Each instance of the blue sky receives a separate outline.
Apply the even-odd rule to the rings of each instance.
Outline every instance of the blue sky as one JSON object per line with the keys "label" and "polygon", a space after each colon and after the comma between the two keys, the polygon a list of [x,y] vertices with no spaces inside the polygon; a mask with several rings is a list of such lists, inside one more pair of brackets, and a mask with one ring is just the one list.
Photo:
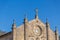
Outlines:
{"label": "blue sky", "polygon": [[17,26],[21,25],[22,23],[23,25],[24,14],[26,13],[29,21],[35,18],[35,10],[34,12],[35,8],[38,8],[39,12],[39,16],[38,14],[40,20],[43,20],[41,21],[45,23],[46,22],[46,18],[47,16],[51,29],[55,30],[55,26],[59,27],[58,28],[59,34],[60,32],[60,0],[0,0],[0,30],[7,31],[7,32],[11,31],[12,23],[13,23],[13,19],[17,20],[16,21]]}

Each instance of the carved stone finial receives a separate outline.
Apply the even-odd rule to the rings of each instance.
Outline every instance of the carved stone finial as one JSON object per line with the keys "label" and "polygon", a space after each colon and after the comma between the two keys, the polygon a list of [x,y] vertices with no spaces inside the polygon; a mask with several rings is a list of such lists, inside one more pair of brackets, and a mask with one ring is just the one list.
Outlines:
{"label": "carved stone finial", "polygon": [[46,18],[46,23],[48,23],[48,18]]}
{"label": "carved stone finial", "polygon": [[48,22],[48,19],[46,17],[46,27],[49,27],[50,26]]}
{"label": "carved stone finial", "polygon": [[58,31],[57,26],[55,26],[55,31],[57,34]]}
{"label": "carved stone finial", "polygon": [[35,9],[36,14],[35,18],[38,19],[38,8]]}
{"label": "carved stone finial", "polygon": [[24,18],[24,22],[25,22],[29,21],[27,19],[27,14],[25,12]]}
{"label": "carved stone finial", "polygon": [[12,28],[16,28],[16,22],[13,18],[13,21]]}

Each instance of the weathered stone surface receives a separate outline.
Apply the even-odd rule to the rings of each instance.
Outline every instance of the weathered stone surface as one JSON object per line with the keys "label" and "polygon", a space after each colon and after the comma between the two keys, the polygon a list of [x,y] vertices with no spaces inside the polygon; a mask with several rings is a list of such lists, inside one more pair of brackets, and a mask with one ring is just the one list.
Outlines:
{"label": "weathered stone surface", "polygon": [[[26,40],[47,40],[47,38],[46,34],[47,36],[46,31],[46,25],[38,19],[39,20],[35,20],[35,19],[31,21],[30,21],[27,23],[25,24],[27,24],[25,33],[24,32],[24,26],[25,28],[24,24],[20,26],[15,30],[17,31],[13,33],[17,33],[14,35],[12,35],[13,32],[10,32],[1,36],[0,35],[0,40],[12,40],[13,38],[11,37],[16,36],[16,40],[24,40],[24,34],[26,33],[25,38],[26,36]],[[55,32],[50,29],[50,26],[48,29],[48,40],[55,40]]]}

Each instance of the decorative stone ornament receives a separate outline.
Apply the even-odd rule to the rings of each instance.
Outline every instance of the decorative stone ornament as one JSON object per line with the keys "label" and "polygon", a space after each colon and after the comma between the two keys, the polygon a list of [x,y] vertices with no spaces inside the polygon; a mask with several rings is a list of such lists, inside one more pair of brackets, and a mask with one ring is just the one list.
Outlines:
{"label": "decorative stone ornament", "polygon": [[42,29],[38,26],[34,26],[33,31],[36,36],[40,36],[42,33]]}

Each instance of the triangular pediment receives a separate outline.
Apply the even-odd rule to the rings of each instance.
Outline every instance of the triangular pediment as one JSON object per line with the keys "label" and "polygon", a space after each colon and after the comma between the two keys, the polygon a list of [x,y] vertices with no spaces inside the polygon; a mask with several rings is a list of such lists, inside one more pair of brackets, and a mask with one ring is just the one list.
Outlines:
{"label": "triangular pediment", "polygon": [[[41,26],[45,26],[45,25],[41,20],[37,19],[38,20],[34,19],[30,21],[29,20],[28,25],[35,25],[36,24]],[[16,29],[23,28],[24,24],[21,25]]]}
{"label": "triangular pediment", "polygon": [[[46,28],[44,23],[38,19],[39,20],[34,19],[30,21],[29,21],[27,25],[28,25],[27,28],[28,35],[32,35],[33,36],[34,35],[32,29],[33,31],[33,27],[39,25],[39,27],[40,27],[45,30],[45,28]],[[23,36],[24,34],[24,24],[20,26],[17,28],[17,34],[18,36]],[[19,37],[21,38],[23,37]],[[42,31],[43,31],[43,30],[42,29]]]}

